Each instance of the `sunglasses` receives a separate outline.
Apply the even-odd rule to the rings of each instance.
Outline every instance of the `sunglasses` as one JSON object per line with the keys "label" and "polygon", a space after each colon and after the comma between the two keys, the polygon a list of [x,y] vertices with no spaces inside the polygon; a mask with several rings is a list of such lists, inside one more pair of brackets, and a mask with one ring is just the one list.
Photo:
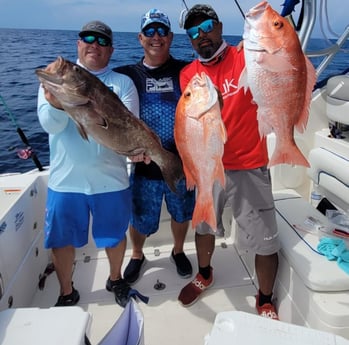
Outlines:
{"label": "sunglasses", "polygon": [[106,38],[100,36],[88,35],[89,36],[85,36],[81,37],[81,39],[84,43],[91,44],[92,44],[97,40],[98,45],[103,47],[110,46],[111,44],[110,40]]}
{"label": "sunglasses", "polygon": [[186,30],[187,33],[190,38],[194,40],[198,38],[200,34],[199,31],[200,30],[204,32],[204,33],[208,33],[212,31],[213,30],[215,21],[213,19],[209,19],[204,21],[200,24],[200,25],[192,27]]}
{"label": "sunglasses", "polygon": [[150,27],[142,30],[142,33],[147,37],[154,37],[156,32],[160,37],[164,37],[168,36],[169,32],[169,28],[160,26],[158,27]]}

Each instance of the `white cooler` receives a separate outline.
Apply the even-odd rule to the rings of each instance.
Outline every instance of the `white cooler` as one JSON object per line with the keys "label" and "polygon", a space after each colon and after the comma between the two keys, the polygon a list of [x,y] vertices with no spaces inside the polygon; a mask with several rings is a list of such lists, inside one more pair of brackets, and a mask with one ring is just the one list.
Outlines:
{"label": "white cooler", "polygon": [[223,312],[217,314],[212,330],[205,340],[205,345],[229,345],[236,344],[253,345],[257,344],[262,345],[292,345],[296,344],[303,345],[349,345],[349,341],[339,336],[329,333],[286,323],[265,318],[255,315],[243,312],[235,311]]}
{"label": "white cooler", "polygon": [[26,308],[8,309],[0,312],[0,345],[7,345],[34,344],[37,345],[85,345],[85,335],[88,331],[90,320],[90,314],[79,307],[56,307],[47,309],[33,308]]}

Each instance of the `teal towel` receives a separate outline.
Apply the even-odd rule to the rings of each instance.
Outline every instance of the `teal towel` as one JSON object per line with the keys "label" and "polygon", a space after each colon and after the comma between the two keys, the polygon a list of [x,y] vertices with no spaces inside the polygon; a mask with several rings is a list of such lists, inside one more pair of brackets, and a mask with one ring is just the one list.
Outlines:
{"label": "teal towel", "polygon": [[322,237],[317,247],[318,251],[323,255],[327,257],[328,260],[332,261],[336,260],[339,267],[345,272],[349,275],[349,251],[346,247],[344,240],[341,239]]}

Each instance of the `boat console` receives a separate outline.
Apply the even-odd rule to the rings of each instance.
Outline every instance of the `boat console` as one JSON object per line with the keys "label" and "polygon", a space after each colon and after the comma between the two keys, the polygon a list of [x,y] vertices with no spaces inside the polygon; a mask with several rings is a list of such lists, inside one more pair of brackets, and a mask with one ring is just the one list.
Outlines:
{"label": "boat console", "polygon": [[331,77],[328,81],[326,87],[326,112],[329,122],[329,128],[315,132],[314,147],[309,154],[309,160],[311,167],[307,172],[320,194],[324,196],[332,202],[338,207],[345,211],[349,209],[349,130],[349,75]]}

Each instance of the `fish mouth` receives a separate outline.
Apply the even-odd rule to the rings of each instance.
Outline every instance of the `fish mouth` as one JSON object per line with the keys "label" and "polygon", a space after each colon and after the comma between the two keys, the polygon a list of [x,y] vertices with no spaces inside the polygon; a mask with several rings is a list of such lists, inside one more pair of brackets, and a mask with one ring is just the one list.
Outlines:
{"label": "fish mouth", "polygon": [[36,69],[35,73],[36,73],[40,81],[49,83],[53,85],[61,85],[63,84],[63,80],[62,73],[64,65],[64,59],[60,56],[58,56],[54,63],[53,63],[49,65],[45,68],[40,69]]}
{"label": "fish mouth", "polygon": [[48,83],[52,85],[62,85],[63,83],[63,78],[53,74],[49,73],[44,70],[43,70],[40,69],[35,71],[38,77],[42,83]]}
{"label": "fish mouth", "polygon": [[262,16],[265,11],[268,7],[270,7],[269,3],[267,1],[263,1],[261,2],[252,8],[246,13],[245,18],[245,28],[249,29],[253,28],[253,21],[254,21],[258,20],[260,16]]}
{"label": "fish mouth", "polygon": [[[42,84],[50,85],[53,87],[57,87],[62,86],[65,82],[64,76],[67,71],[66,60],[59,55],[56,60],[45,68],[36,69],[35,73]],[[73,90],[78,89],[85,84],[83,81],[76,84]],[[73,69],[74,68],[80,68],[82,67],[74,65]]]}
{"label": "fish mouth", "polygon": [[268,51],[261,44],[261,40],[265,39],[266,37],[261,36],[256,28],[256,23],[270,5],[267,1],[262,1],[247,12],[245,17],[245,21],[243,37],[244,41],[244,47],[248,50],[252,52],[262,53]]}
{"label": "fish mouth", "polygon": [[268,6],[270,6],[267,1],[263,1],[261,2],[249,10],[246,14],[246,20],[251,17],[255,17],[260,15],[266,10]]}
{"label": "fish mouth", "polygon": [[211,94],[211,92],[214,88],[214,86],[211,80],[203,71],[201,74],[199,74],[197,73],[193,78],[192,82],[192,86],[194,89],[207,87],[209,91],[209,94]]}

